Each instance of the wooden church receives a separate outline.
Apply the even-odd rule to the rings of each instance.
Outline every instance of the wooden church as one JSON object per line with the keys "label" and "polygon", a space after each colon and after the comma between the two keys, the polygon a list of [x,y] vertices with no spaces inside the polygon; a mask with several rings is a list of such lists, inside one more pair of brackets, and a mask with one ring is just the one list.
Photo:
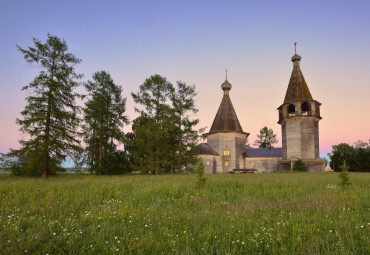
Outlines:
{"label": "wooden church", "polygon": [[199,156],[203,161],[206,173],[221,173],[247,171],[268,172],[276,170],[292,170],[294,163],[300,159],[305,163],[309,171],[324,171],[325,167],[325,160],[321,159],[319,155],[319,121],[322,119],[320,115],[320,103],[313,99],[300,68],[300,64],[301,56],[295,54],[291,59],[293,63],[293,69],[283,104],[278,108],[279,116],[278,122],[281,126],[282,138],[282,148],[246,148],[246,139],[249,133],[243,131],[229,96],[232,85],[226,80],[221,86],[223,93],[223,97],[210,130],[206,135],[207,139],[207,143],[202,143],[197,146]]}

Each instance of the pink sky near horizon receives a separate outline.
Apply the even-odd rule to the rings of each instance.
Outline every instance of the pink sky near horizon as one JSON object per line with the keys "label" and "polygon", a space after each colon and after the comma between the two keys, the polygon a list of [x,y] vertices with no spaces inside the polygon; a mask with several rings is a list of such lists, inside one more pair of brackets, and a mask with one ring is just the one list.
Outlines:
{"label": "pink sky near horizon", "polygon": [[[338,1],[299,3],[295,1],[232,1],[179,2],[163,1],[156,5],[150,2],[130,3],[115,2],[103,5],[92,0],[88,6],[74,2],[74,11],[64,7],[34,18],[27,10],[47,11],[41,2],[33,4],[24,2],[22,6],[12,1],[0,2],[0,30],[4,36],[0,42],[1,55],[0,62],[0,152],[7,152],[10,147],[18,148],[18,140],[21,136],[15,121],[24,107],[28,92],[21,91],[22,86],[28,85],[41,69],[30,67],[16,48],[16,43],[23,47],[32,46],[32,36],[44,41],[48,32],[60,36],[66,40],[72,53],[83,60],[76,71],[86,74],[82,81],[87,81],[98,70],[107,70],[117,84],[123,85],[123,94],[127,99],[127,114],[132,121],[136,116],[130,92],[138,92],[140,84],[151,75],[160,74],[173,83],[180,80],[197,86],[196,106],[199,110],[195,117],[200,119],[199,127],[210,128],[222,98],[221,85],[225,79],[225,69],[228,69],[228,80],[233,85],[230,96],[243,130],[251,134],[249,140],[252,145],[261,127],[267,126],[273,129],[279,140],[277,146],[281,146],[281,132],[277,109],[283,102],[293,65],[290,59],[294,53],[294,42],[298,42],[297,53],[302,56],[301,69],[314,99],[322,103],[320,127],[320,154],[325,157],[334,145],[344,142],[351,145],[358,140],[368,141],[370,137],[370,33],[370,4],[366,1]],[[125,127],[125,132],[130,131],[130,127]]]}

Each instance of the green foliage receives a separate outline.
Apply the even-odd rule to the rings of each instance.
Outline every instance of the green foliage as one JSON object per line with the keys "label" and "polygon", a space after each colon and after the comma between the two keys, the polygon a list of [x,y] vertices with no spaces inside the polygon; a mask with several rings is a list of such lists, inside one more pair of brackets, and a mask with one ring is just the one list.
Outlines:
{"label": "green foliage", "polygon": [[105,164],[104,162],[105,168],[104,174],[114,175],[119,174],[127,174],[132,172],[132,168],[129,167],[128,157],[126,153],[123,151],[116,150],[108,155],[107,156]]}
{"label": "green foliage", "polygon": [[160,177],[139,175],[123,176],[70,175],[51,177],[48,182],[33,179],[0,175],[0,254],[7,254],[35,254],[226,254],[368,254],[369,247],[368,236],[368,227],[369,188],[370,176],[363,173],[351,173],[352,187],[345,192],[338,192],[337,186],[338,178],[336,174],[320,173],[309,174],[288,172],[283,174],[226,175],[220,174],[207,176],[207,183],[201,191],[194,187],[194,175],[164,175]]}
{"label": "green foliage", "polygon": [[105,71],[100,71],[93,74],[93,81],[89,81],[84,85],[88,93],[88,99],[83,109],[84,115],[84,123],[82,126],[84,140],[86,144],[86,149],[85,153],[87,160],[86,160],[92,171],[101,174],[107,173],[111,174],[115,173],[117,174],[129,172],[122,162],[126,160],[123,152],[116,151],[117,143],[123,143],[124,139],[123,126],[128,123],[127,115],[124,115],[126,107],[126,98],[122,98],[122,87],[114,83],[109,73]]}
{"label": "green foliage", "polygon": [[[41,176],[43,167],[43,162],[39,159],[44,155],[39,151],[34,151],[12,150],[6,154],[1,154],[0,160],[2,163],[0,166],[11,170],[11,173],[16,176],[23,176],[34,177]],[[55,160],[51,157],[50,162],[50,170],[49,174],[54,175],[58,172],[63,172],[66,170],[59,166]]]}
{"label": "green foliage", "polygon": [[148,130],[144,127],[151,125],[152,120],[144,114],[143,114],[134,120],[132,124],[132,128],[133,132],[130,132],[125,135],[125,151],[128,156],[128,167],[130,167],[132,171],[138,172],[144,174],[153,173],[154,165],[149,164],[155,162],[152,160],[146,160],[153,155],[151,149],[155,146],[152,144],[153,140],[150,132],[145,132]]}
{"label": "green foliage", "polygon": [[27,90],[30,95],[26,98],[27,104],[21,114],[23,118],[16,121],[20,126],[20,130],[29,140],[24,139],[20,140],[21,149],[17,150],[12,150],[9,156],[15,158],[14,173],[21,175],[42,175],[45,179],[50,174],[59,169],[61,164],[68,156],[72,156],[76,151],[80,151],[77,128],[79,123],[77,116],[79,109],[74,100],[79,96],[74,90],[79,84],[75,81],[83,76],[74,72],[75,65],[81,61],[68,51],[67,43],[59,38],[48,34],[46,42],[44,43],[34,37],[33,41],[35,46],[24,49],[17,45],[18,50],[23,54],[25,60],[29,63],[33,63],[42,69],[33,81],[28,85],[23,87],[22,90]]}
{"label": "green foliage", "polygon": [[341,189],[346,189],[350,186],[351,182],[350,181],[348,172],[349,168],[348,164],[347,166],[345,159],[343,163],[340,167],[342,171],[341,172],[339,175],[340,181],[340,186],[343,188]]}
{"label": "green foliage", "polygon": [[182,82],[177,82],[176,88],[162,76],[157,75],[153,75],[144,82],[140,87],[140,91],[136,94],[132,93],[133,98],[136,103],[140,105],[143,109],[134,108],[141,114],[133,121],[132,133],[126,134],[125,147],[130,163],[134,170],[143,173],[151,173],[155,174],[164,173],[181,173],[181,170],[184,166],[196,163],[195,148],[199,132],[193,129],[198,124],[199,120],[191,118],[190,114],[198,112],[194,104],[194,97],[196,96],[195,85],[190,86]]}
{"label": "green foliage", "polygon": [[274,133],[272,129],[265,126],[260,130],[260,134],[256,136],[259,138],[255,141],[254,145],[259,147],[260,148],[266,148],[270,149],[274,147],[272,146],[278,142],[278,141],[276,138],[277,135],[275,134]]}
{"label": "green foliage", "polygon": [[301,159],[300,159],[296,161],[293,166],[293,171],[306,172],[308,171],[308,168]]}
{"label": "green foliage", "polygon": [[341,167],[345,161],[349,168],[348,170],[351,172],[355,171],[364,172],[370,172],[370,141],[367,143],[360,140],[355,143],[354,147],[344,143],[339,144],[333,146],[332,152],[328,155],[330,159],[330,166],[333,170],[338,172],[341,171],[340,165]]}
{"label": "green foliage", "polygon": [[160,75],[154,75],[144,81],[140,88],[139,92],[135,94],[131,94],[135,102],[145,108],[141,110],[135,107],[135,110],[141,114],[139,118],[143,119],[147,122],[147,126],[136,125],[135,130],[134,138],[136,141],[138,149],[145,154],[141,154],[137,151],[129,152],[129,154],[136,154],[136,158],[140,160],[142,164],[150,168],[147,170],[157,175],[160,173],[164,173],[173,170],[175,165],[172,159],[176,158],[174,151],[175,138],[172,130],[173,124],[172,122],[173,112],[168,102],[169,99],[174,90],[173,85]]}
{"label": "green foliage", "polygon": [[172,107],[174,112],[174,128],[173,128],[177,145],[175,152],[177,156],[177,171],[180,175],[181,171],[181,167],[196,163],[196,156],[195,149],[199,135],[197,130],[194,130],[194,127],[199,123],[199,119],[190,118],[189,114],[194,114],[199,111],[195,108],[194,99],[196,95],[195,85],[187,85],[186,83],[178,81],[176,88],[173,92],[171,96]]}
{"label": "green foliage", "polygon": [[367,144],[366,142],[359,140],[357,141],[354,146],[356,152],[355,153],[355,159],[354,157],[355,165],[355,171],[368,172],[370,172],[370,138]]}
{"label": "green foliage", "polygon": [[199,188],[203,188],[206,183],[207,179],[204,175],[204,169],[205,167],[202,159],[198,158],[197,171],[196,169],[197,177],[197,182],[196,182]]}
{"label": "green foliage", "polygon": [[343,143],[336,145],[332,146],[333,150],[332,151],[330,155],[329,153],[330,161],[330,167],[335,171],[340,171],[340,166],[343,165],[344,161],[346,161],[346,164],[349,165],[349,171],[353,171],[355,170],[353,166],[355,165],[355,160],[354,162],[355,155],[355,151],[354,147],[349,145],[345,143]]}

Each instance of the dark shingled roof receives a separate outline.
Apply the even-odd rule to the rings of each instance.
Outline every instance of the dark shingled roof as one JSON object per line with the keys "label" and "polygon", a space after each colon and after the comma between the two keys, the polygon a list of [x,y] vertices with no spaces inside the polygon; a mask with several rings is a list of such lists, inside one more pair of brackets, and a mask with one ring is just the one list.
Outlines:
{"label": "dark shingled roof", "polygon": [[249,148],[243,153],[243,157],[282,157],[282,148],[273,148],[269,149],[265,148]]}
{"label": "dark shingled roof", "polygon": [[244,132],[243,132],[242,128],[240,124],[233,106],[229,96],[228,92],[231,88],[231,84],[227,81],[225,81],[222,85],[222,89],[228,93],[224,93],[224,95],[216,115],[210,130],[209,134],[213,133],[222,132],[238,132],[248,134]]}
{"label": "dark shingled roof", "polygon": [[299,55],[295,54],[291,59],[294,64],[293,69],[283,104],[285,104],[298,101],[306,101],[313,100],[313,99],[309,90],[306,82],[304,78],[301,70],[299,65],[301,58]]}
{"label": "dark shingled roof", "polygon": [[196,148],[198,152],[198,154],[207,155],[218,155],[216,156],[220,155],[211,147],[206,143],[202,143],[200,144],[199,144]]}

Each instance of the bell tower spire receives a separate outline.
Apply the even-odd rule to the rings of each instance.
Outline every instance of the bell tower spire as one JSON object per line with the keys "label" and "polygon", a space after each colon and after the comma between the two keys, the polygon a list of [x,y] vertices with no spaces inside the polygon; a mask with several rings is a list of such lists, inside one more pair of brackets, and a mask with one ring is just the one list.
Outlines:
{"label": "bell tower spire", "polygon": [[278,108],[279,114],[279,123],[282,129],[282,158],[280,166],[283,169],[290,169],[296,160],[301,159],[308,167],[310,171],[319,171],[324,170],[324,160],[320,159],[319,150],[319,121],[322,119],[320,115],[320,109],[321,103],[313,99],[302,73],[300,66],[301,57],[296,52],[296,42],[295,45],[295,53],[291,60],[293,63],[293,69],[288,86],[283,104]]}

